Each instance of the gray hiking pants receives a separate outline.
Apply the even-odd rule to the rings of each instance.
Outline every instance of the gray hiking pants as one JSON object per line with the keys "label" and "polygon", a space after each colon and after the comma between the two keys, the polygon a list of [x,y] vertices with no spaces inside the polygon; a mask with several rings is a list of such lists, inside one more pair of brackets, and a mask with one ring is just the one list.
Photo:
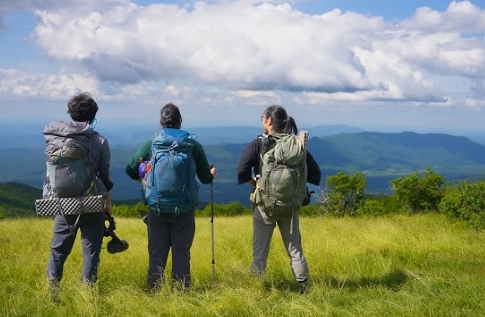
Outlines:
{"label": "gray hiking pants", "polygon": [[301,237],[299,227],[299,219],[298,214],[294,215],[291,221],[291,217],[275,219],[268,218],[265,213],[260,211],[256,205],[253,215],[253,258],[250,269],[254,272],[262,275],[266,269],[267,259],[269,252],[271,239],[276,225],[278,226],[284,245],[291,262],[291,267],[296,280],[299,282],[306,281],[309,276],[308,266],[304,256],[301,241]]}
{"label": "gray hiking pants", "polygon": [[157,216],[153,211],[149,211],[147,220],[148,236],[148,242],[149,264],[147,280],[149,288],[156,288],[160,287],[164,280],[166,266],[170,249],[172,250],[172,279],[176,282],[180,282],[182,287],[190,288],[190,251],[193,241],[195,233],[195,215],[193,211],[178,215],[168,214],[161,214]]}
{"label": "gray hiking pants", "polygon": [[[104,213],[101,212],[97,213],[90,213],[81,215],[78,223],[78,227],[81,232],[81,237],[83,260],[83,267],[81,281],[86,282],[96,282],[97,279],[101,248],[104,234]],[[49,281],[59,281],[62,279],[65,261],[71,252],[78,230],[71,232],[71,229],[77,219],[78,215],[70,215],[65,217],[61,215],[57,215],[54,222],[53,235],[50,248],[51,252],[48,262],[47,270],[47,274]]]}

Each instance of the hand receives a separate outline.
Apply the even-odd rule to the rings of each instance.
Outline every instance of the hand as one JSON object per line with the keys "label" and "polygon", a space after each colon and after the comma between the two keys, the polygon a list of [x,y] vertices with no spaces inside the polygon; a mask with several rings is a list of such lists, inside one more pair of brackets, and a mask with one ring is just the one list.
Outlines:
{"label": "hand", "polygon": [[215,167],[213,166],[211,166],[210,171],[211,175],[212,173],[213,178],[217,178],[216,177],[217,172]]}
{"label": "hand", "polygon": [[108,217],[112,217],[113,215],[112,209],[112,205],[111,200],[107,200],[105,204],[105,209],[104,207],[105,212]]}

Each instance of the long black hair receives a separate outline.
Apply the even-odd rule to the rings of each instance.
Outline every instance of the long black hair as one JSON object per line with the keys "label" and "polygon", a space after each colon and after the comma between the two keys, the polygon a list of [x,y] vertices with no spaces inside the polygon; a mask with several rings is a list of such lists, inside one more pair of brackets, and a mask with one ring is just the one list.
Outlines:
{"label": "long black hair", "polygon": [[298,134],[298,129],[296,123],[292,117],[287,114],[286,110],[282,106],[276,105],[272,105],[265,110],[263,116],[265,117],[269,117],[272,119],[274,130],[277,133]]}

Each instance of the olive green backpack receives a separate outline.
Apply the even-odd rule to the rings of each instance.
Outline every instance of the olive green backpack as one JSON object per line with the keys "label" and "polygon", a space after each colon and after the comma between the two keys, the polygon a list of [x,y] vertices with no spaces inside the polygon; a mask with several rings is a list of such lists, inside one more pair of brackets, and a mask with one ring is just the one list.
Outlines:
{"label": "olive green backpack", "polygon": [[252,203],[256,205],[270,217],[290,216],[299,211],[307,194],[306,181],[307,177],[306,154],[306,142],[308,138],[308,132],[302,131],[300,135],[286,134],[275,134],[263,136],[263,145],[261,153],[262,168],[262,172],[250,197]]}

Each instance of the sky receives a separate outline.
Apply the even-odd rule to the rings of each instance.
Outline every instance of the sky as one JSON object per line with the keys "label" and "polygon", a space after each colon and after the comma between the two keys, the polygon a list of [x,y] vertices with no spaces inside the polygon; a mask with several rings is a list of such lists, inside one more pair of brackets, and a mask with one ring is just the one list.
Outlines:
{"label": "sky", "polygon": [[234,126],[259,125],[261,115],[266,107],[274,104],[284,106],[300,127],[324,125],[348,125],[375,131],[462,132],[482,133],[485,120],[485,0],[461,1],[426,0],[391,1],[373,0],[204,0],[200,1],[100,0],[0,0],[0,123],[46,122],[52,120],[68,120],[66,105],[69,98],[78,92],[89,92],[99,104],[98,128],[158,122],[159,108],[171,101],[180,107],[185,127]]}

